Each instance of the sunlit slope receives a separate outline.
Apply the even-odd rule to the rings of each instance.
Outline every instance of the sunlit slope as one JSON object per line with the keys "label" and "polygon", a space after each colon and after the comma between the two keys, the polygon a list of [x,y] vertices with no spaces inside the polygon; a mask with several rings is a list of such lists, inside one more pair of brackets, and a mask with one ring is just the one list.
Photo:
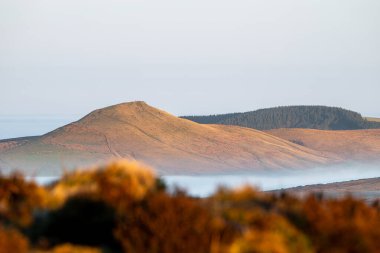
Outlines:
{"label": "sunlit slope", "polygon": [[379,122],[380,124],[380,118],[370,117],[369,117],[364,118],[368,121],[373,122]]}
{"label": "sunlit slope", "polygon": [[335,155],[347,161],[366,160],[380,160],[380,129],[362,130],[331,131],[323,130],[300,129],[277,129],[268,131],[269,134],[303,145],[308,148],[314,149],[324,153],[329,156]]}
{"label": "sunlit slope", "polygon": [[162,174],[195,173],[236,172],[266,169],[299,168],[322,165],[338,161],[333,157],[328,157],[320,152],[292,143],[266,133],[251,129],[234,126],[210,125],[204,125],[176,117],[168,113],[150,106],[143,102],[131,102],[117,105],[94,111],[80,120],[60,128],[43,136],[3,150],[0,154],[0,160],[10,168],[20,168],[28,172],[43,173],[56,173],[63,167],[71,168],[75,166],[121,157],[130,158],[142,161],[157,168]]}

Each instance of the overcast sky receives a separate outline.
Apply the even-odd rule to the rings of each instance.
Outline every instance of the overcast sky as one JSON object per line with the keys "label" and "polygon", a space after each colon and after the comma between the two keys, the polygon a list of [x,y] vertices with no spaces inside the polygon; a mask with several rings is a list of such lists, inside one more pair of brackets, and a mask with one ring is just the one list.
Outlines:
{"label": "overcast sky", "polygon": [[169,0],[0,0],[0,115],[57,115],[83,115],[94,109],[117,103],[134,100],[142,100],[177,115],[218,113],[242,111],[281,105],[315,104],[340,106],[357,111],[365,115],[380,116],[380,0],[370,0],[193,0],[189,1]]}

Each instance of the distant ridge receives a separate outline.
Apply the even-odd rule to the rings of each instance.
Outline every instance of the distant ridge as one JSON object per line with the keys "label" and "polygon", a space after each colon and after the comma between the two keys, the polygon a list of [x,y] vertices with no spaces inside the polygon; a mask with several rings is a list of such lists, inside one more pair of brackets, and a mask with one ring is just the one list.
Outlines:
{"label": "distant ridge", "polygon": [[337,107],[319,106],[284,106],[282,107],[278,107],[240,113],[235,113],[215,115],[205,116],[184,116],[183,118],[202,124],[215,124],[234,125],[262,130],[266,130],[284,128],[304,128],[326,130],[348,130],[365,129],[380,128],[380,122],[370,121],[362,117],[359,113]]}
{"label": "distant ridge", "polygon": [[0,167],[4,172],[19,168],[26,174],[49,175],[56,175],[60,173],[62,168],[73,168],[79,166],[84,166],[117,158],[124,158],[140,160],[156,168],[162,174],[181,174],[228,173],[298,168],[299,169],[316,166],[321,166],[342,161],[334,156],[326,156],[325,154],[260,131],[236,126],[212,125],[203,125],[185,119],[179,118],[164,111],[150,106],[144,102],[139,101],[120,104],[96,110],[77,121],[64,126],[39,137],[19,139],[3,142],[0,148]]}
{"label": "distant ridge", "polygon": [[301,186],[278,190],[272,191],[273,192],[281,193],[285,192],[296,195],[301,196],[307,196],[313,193],[322,193],[327,197],[331,197],[335,198],[340,197],[345,197],[348,195],[352,195],[358,198],[362,198],[370,203],[375,200],[378,200],[380,197],[380,178],[370,178],[366,179],[363,179],[332,183],[324,184],[320,184]]}

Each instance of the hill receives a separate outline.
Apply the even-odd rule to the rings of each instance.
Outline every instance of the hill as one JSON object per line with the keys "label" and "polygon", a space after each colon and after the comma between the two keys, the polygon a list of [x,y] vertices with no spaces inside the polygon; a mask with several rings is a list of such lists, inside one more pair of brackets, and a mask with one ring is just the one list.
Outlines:
{"label": "hill", "polygon": [[380,129],[354,130],[337,131],[327,130],[301,129],[273,129],[266,132],[273,135],[317,151],[323,152],[325,155],[329,156],[333,155],[347,161],[368,160],[368,161],[372,160],[379,159],[380,155]]}
{"label": "hill", "polygon": [[64,126],[42,136],[38,137],[11,140],[2,142],[3,147],[0,151],[0,166],[6,171],[17,169],[22,169],[26,174],[49,175],[56,175],[60,173],[62,167],[71,168],[122,157],[132,159],[140,160],[158,169],[161,174],[216,173],[288,168],[303,168],[311,166],[318,166],[339,161],[340,160],[332,156],[328,157],[322,153],[257,130],[235,126],[213,125],[204,125],[176,117],[168,113],[150,106],[143,102],[131,102],[108,107],[94,111],[78,121]]}
{"label": "hill", "polygon": [[380,118],[370,117],[365,117],[366,120],[370,122],[379,122],[380,124]]}
{"label": "hill", "polygon": [[380,128],[380,122],[368,121],[365,119],[358,113],[340,108],[323,106],[285,106],[241,113],[236,113],[205,116],[185,116],[182,117],[203,124],[215,124],[234,125],[262,130],[276,129],[281,128],[305,128],[327,130],[346,130],[361,129]]}
{"label": "hill", "polygon": [[327,196],[332,197],[343,197],[349,194],[359,198],[362,198],[368,201],[372,201],[380,198],[380,178],[372,178],[368,179],[364,179],[333,183],[302,186],[285,189],[273,191],[274,192],[282,192],[284,191],[295,195],[302,196],[306,196],[312,193],[322,193]]}

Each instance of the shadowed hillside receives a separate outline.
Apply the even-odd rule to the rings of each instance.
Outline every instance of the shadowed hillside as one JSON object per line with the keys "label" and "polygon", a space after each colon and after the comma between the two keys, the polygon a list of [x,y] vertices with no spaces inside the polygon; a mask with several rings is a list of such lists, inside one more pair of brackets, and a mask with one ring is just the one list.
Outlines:
{"label": "shadowed hillside", "polygon": [[234,126],[212,125],[204,125],[176,117],[168,113],[150,106],[143,102],[131,102],[117,105],[94,111],[78,121],[67,125],[37,138],[16,140],[1,143],[4,147],[0,153],[0,165],[6,170],[18,168],[30,174],[47,175],[57,175],[63,166],[69,168],[120,157],[139,160],[155,167],[163,174],[209,173],[238,172],[253,170],[291,168],[303,168],[311,166],[317,166],[339,161],[334,156],[327,157],[322,153],[256,130]]}
{"label": "shadowed hillside", "polygon": [[380,128],[380,123],[378,122],[366,120],[358,113],[340,108],[321,106],[287,106],[283,107],[280,107],[264,109],[249,112],[204,116],[188,116],[182,117],[203,124],[215,124],[234,125],[262,130],[282,128],[305,128],[329,130],[340,130],[378,128]]}

